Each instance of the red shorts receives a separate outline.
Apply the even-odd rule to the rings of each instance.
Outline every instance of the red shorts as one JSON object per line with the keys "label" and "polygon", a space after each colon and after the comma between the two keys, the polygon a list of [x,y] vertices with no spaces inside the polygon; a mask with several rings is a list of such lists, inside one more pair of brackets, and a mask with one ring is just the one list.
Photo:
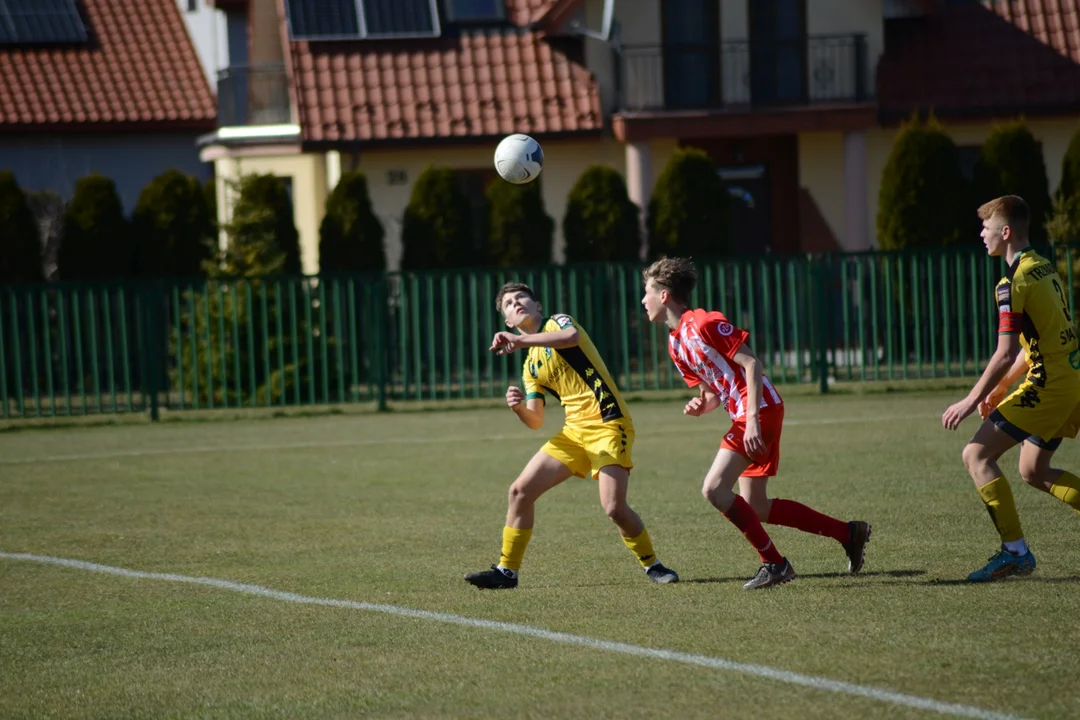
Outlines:
{"label": "red shorts", "polygon": [[771,477],[777,475],[780,455],[780,440],[784,415],[784,405],[765,407],[759,413],[759,420],[762,438],[766,448],[764,453],[755,457],[749,455],[744,446],[745,420],[741,419],[733,423],[724,437],[721,447],[731,450],[751,460],[751,465],[740,475],[747,477]]}

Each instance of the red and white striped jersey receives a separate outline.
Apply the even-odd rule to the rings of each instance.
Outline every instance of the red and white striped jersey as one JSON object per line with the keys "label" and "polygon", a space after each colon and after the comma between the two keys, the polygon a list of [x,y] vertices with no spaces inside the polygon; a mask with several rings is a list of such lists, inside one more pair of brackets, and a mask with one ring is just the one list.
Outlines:
{"label": "red and white striped jersey", "polygon": [[[670,332],[668,347],[670,356],[689,387],[694,388],[704,382],[711,391],[717,394],[732,420],[744,418],[747,402],[747,383],[744,369],[731,359],[750,335],[744,330],[736,327],[720,312],[695,309],[683,312],[678,328]],[[763,376],[763,389],[760,408],[782,405],[782,399],[767,377]]]}

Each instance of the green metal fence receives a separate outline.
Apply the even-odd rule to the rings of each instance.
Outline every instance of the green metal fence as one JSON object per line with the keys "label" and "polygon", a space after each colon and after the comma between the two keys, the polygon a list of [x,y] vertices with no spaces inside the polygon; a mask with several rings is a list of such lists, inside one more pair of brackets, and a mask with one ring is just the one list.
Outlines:
{"label": "green metal fence", "polygon": [[[605,264],[510,271],[483,269],[454,272],[157,283],[8,286],[0,288],[0,418],[18,418],[96,414],[199,409],[425,401],[503,396],[507,384],[519,382],[522,355],[500,356],[487,352],[493,334],[503,327],[494,306],[494,293],[507,280],[522,280],[534,287],[546,311],[569,312],[588,330],[623,391],[672,388],[682,383],[667,357],[665,329],[648,323],[641,309],[641,265]],[[719,309],[751,332],[752,344],[775,383],[816,383],[825,390],[830,379],[853,381],[977,375],[997,343],[993,287],[1002,272],[1001,262],[971,248],[915,254],[868,253],[703,262],[693,304]],[[1063,247],[1054,253],[1073,300],[1075,251]]]}

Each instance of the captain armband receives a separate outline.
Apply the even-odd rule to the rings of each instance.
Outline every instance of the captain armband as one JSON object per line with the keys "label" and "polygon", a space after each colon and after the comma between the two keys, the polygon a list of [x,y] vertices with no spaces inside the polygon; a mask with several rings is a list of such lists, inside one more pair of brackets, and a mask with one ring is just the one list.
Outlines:
{"label": "captain armband", "polygon": [[998,334],[1020,333],[1022,321],[1023,313],[1009,312],[1000,312],[999,318]]}

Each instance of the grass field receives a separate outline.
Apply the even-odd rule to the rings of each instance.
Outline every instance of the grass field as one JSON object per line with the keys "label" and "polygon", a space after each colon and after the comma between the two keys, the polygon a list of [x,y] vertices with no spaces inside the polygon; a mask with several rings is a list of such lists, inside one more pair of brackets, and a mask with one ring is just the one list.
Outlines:
{"label": "grass field", "polygon": [[[1074,679],[1080,641],[1080,518],[1060,503],[1019,483],[1014,453],[1006,457],[1025,530],[1040,563],[1033,577],[984,587],[960,582],[996,549],[997,536],[960,462],[959,451],[976,424],[969,419],[957,435],[941,430],[939,416],[959,392],[789,398],[781,472],[772,490],[841,517],[867,519],[875,526],[864,575],[847,577],[844,551],[831,540],[769,527],[800,577],[782,588],[749,594],[740,588],[758,564],[742,537],[700,497],[699,486],[724,426],[722,417],[683,418],[678,402],[633,404],[638,436],[629,498],[650,529],[660,558],[683,575],[679,586],[652,586],[603,515],[593,482],[573,479],[544,497],[517,591],[484,594],[460,578],[497,560],[507,485],[561,419],[551,410],[542,433],[530,433],[505,409],[33,430],[0,434],[0,585],[0,718],[181,718],[470,717],[582,718],[709,717],[1075,717],[1080,715],[1080,688]],[[11,554],[68,559],[172,577],[117,575],[93,566],[59,566]],[[184,578],[214,578],[290,593],[274,595],[239,586],[195,584]],[[1059,454],[1062,464],[1080,469],[1079,445],[1067,442]]]}

